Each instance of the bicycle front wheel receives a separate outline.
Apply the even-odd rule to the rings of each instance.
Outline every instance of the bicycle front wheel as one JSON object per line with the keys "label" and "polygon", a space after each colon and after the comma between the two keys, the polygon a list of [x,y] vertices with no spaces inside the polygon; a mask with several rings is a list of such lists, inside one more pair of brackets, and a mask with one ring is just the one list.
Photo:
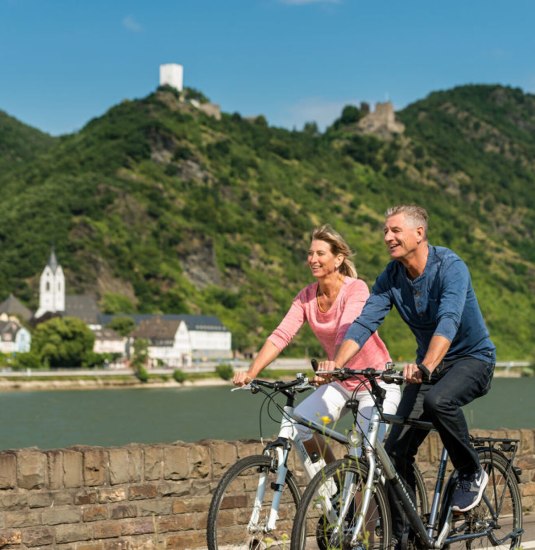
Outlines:
{"label": "bicycle front wheel", "polygon": [[[221,479],[212,498],[209,510],[207,526],[207,541],[209,550],[262,550],[266,548],[281,549],[288,547],[292,525],[300,499],[300,492],[293,474],[288,471],[282,493],[278,512],[274,515],[271,509],[276,487],[276,472],[272,467],[272,459],[264,454],[242,458],[228,470]],[[269,517],[277,519],[273,527],[268,527]]]}
{"label": "bicycle front wheel", "polygon": [[461,547],[472,548],[493,548],[497,547],[513,549],[519,547],[521,542],[522,516],[521,496],[515,475],[510,466],[509,462],[500,454],[483,449],[478,451],[479,460],[482,467],[488,475],[488,482],[481,501],[476,507],[461,516],[453,516],[455,521],[453,526],[457,534],[474,534],[481,533],[481,537],[450,545],[451,550]]}
{"label": "bicycle front wheel", "polygon": [[[385,549],[389,547],[391,536],[391,522],[388,502],[383,486],[378,483],[374,486],[366,511],[362,510],[365,497],[364,489],[369,469],[366,463],[350,459],[343,459],[334,462],[317,473],[305,491],[297,513],[292,532],[291,550],[346,550],[358,548],[367,549]],[[351,544],[357,523],[362,515],[361,526],[356,538],[356,546]]]}

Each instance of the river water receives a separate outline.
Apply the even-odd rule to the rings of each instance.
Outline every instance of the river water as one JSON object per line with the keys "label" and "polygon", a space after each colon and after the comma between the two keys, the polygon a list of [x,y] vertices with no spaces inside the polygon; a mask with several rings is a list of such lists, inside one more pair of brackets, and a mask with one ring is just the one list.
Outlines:
{"label": "river water", "polygon": [[[275,422],[269,420],[268,413],[281,418],[275,407],[264,404],[261,423],[260,412],[263,401],[262,394],[253,395],[245,391],[230,392],[231,386],[207,387],[86,390],[24,391],[1,393],[0,398],[0,450],[30,447],[48,449],[79,445],[117,446],[132,443],[167,443],[181,440],[189,442],[205,439],[223,439],[228,440],[258,438],[261,434],[269,438],[277,428]],[[471,428],[493,429],[498,428],[535,428],[535,408],[533,404],[535,393],[535,378],[512,379],[508,378],[496,378],[490,393],[465,408],[465,413]]]}

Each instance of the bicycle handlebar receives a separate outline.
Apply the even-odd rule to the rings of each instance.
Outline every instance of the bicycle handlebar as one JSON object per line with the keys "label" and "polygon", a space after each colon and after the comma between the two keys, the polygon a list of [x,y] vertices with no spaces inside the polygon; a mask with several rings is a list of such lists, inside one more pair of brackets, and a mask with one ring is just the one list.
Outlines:
{"label": "bicycle handlebar", "polygon": [[403,374],[393,369],[389,369],[381,371],[371,368],[357,370],[345,367],[340,369],[336,369],[331,371],[316,371],[317,376],[329,376],[341,380],[345,380],[359,376],[369,379],[367,380],[380,379],[389,384],[393,383],[399,385],[403,384],[404,380]]}
{"label": "bicycle handlebar", "polygon": [[242,390],[248,390],[255,394],[260,390],[260,386],[277,391],[282,392],[293,388],[296,391],[304,391],[310,389],[315,389],[315,387],[311,385],[307,377],[303,373],[298,373],[295,379],[287,382],[281,381],[276,381],[272,382],[261,379],[253,379],[247,384],[240,387],[233,388],[231,391]]}

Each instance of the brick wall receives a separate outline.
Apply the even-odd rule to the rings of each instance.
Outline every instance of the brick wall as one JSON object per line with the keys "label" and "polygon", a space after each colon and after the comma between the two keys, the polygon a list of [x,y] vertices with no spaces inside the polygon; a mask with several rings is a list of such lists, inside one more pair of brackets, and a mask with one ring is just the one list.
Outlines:
{"label": "brick wall", "polygon": [[[224,442],[220,441],[204,441],[193,444],[180,443],[163,445],[132,445],[116,448],[82,447],[45,451],[26,449],[0,452],[0,549],[22,549],[26,548],[78,550],[200,548],[206,543],[204,530],[211,493],[223,471],[241,457],[261,452],[262,445],[255,441]],[[522,486],[524,511],[535,511],[535,430],[477,432],[477,434],[521,438],[521,452],[516,464],[523,469]],[[430,480],[441,449],[436,435],[432,434],[421,448],[419,462],[426,477]]]}

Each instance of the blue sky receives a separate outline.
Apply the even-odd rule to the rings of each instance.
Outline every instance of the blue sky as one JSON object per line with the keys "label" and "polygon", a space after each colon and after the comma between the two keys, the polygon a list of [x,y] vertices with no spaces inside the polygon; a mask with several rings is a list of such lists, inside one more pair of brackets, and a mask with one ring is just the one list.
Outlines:
{"label": "blue sky", "polygon": [[316,121],[322,128],[338,117],[344,105],[366,101],[372,104],[389,98],[399,109],[435,91],[469,83],[498,83],[522,88],[525,92],[535,92],[535,0],[405,0],[119,0],[0,0],[0,110],[53,135],[74,132],[124,99],[143,98],[157,87],[161,63],[178,63],[184,66],[184,84],[200,90],[227,113],[238,112],[245,116],[264,114],[271,125],[300,129],[306,121]]}

